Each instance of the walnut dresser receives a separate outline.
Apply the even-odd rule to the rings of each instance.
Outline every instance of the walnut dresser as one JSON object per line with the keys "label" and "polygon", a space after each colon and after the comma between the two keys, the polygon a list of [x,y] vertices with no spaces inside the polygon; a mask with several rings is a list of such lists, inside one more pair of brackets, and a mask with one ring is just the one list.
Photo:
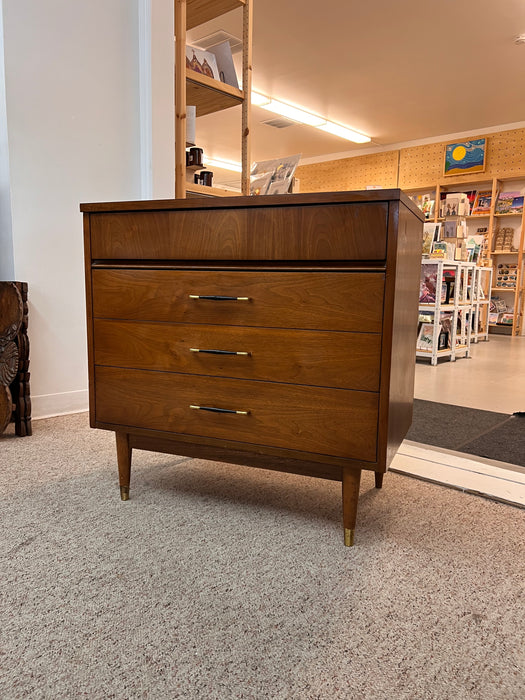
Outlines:
{"label": "walnut dresser", "polygon": [[411,422],[423,215],[400,189],[372,191],[83,204],[84,219],[91,427],[115,431],[121,498],[128,500],[132,449],[139,448],[342,481],[344,542],[353,545],[361,469],[374,470],[377,488]]}

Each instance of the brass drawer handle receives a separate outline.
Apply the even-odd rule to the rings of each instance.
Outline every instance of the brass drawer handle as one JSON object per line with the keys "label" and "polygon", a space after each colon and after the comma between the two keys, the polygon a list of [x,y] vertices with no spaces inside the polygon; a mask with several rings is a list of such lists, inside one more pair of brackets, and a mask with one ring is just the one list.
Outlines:
{"label": "brass drawer handle", "polygon": [[196,353],[200,353],[222,355],[250,356],[251,354],[250,352],[242,351],[231,351],[223,350],[211,349],[189,348],[190,352]]}
{"label": "brass drawer handle", "polygon": [[242,297],[219,295],[198,295],[190,294],[189,297],[191,299],[195,299],[223,301],[248,301],[251,299],[248,297]]}
{"label": "brass drawer handle", "polygon": [[249,415],[250,411],[233,410],[214,407],[201,406],[197,405],[190,405],[191,409],[208,411],[212,412],[233,414],[240,415]]}

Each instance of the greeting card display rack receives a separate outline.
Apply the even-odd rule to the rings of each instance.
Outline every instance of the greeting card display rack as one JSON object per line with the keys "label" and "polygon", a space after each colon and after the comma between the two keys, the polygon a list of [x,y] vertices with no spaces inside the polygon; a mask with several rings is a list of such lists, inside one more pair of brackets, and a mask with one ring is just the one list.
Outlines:
{"label": "greeting card display rack", "polygon": [[[437,365],[439,358],[448,358],[453,361],[460,357],[469,357],[472,339],[473,318],[476,325],[476,304],[478,313],[482,300],[474,302],[474,297],[479,294],[480,286],[480,278],[477,273],[475,263],[444,260],[445,259],[423,259],[422,264],[422,279],[430,272],[428,265],[437,268],[435,291],[435,299],[430,302],[419,302],[419,315],[430,315],[432,327],[430,335],[431,341],[426,348],[421,347],[421,331],[418,338],[418,345],[416,351],[416,357],[430,360],[431,365]],[[451,319],[447,346],[443,348],[438,347],[443,318]],[[442,298],[442,289],[448,276],[454,281],[453,292],[448,300]]]}

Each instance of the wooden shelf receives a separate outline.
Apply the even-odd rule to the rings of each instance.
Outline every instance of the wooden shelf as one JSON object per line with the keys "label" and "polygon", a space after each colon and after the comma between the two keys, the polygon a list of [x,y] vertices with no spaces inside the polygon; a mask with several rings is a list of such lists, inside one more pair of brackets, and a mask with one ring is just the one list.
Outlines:
{"label": "wooden shelf", "polygon": [[191,29],[212,19],[233,10],[243,7],[245,4],[245,0],[187,0],[187,29]]}
{"label": "wooden shelf", "polygon": [[[446,349],[437,350],[437,356],[442,355],[451,354],[451,350],[450,348],[446,348]],[[432,350],[421,349],[417,349],[416,351],[416,355],[420,353],[423,354],[427,355],[431,355],[432,354]]]}
{"label": "wooden shelf", "polygon": [[[202,191],[187,181],[187,174],[195,169],[186,168],[185,144],[187,140],[187,105],[194,106],[197,119],[236,106],[241,106],[241,126],[240,130],[241,152],[241,190],[244,195],[250,195],[251,136],[250,117],[252,67],[253,0],[177,0],[174,5],[175,69],[175,198],[185,198],[187,189],[191,196],[231,196],[230,191],[219,188],[213,188],[213,194],[207,186]],[[239,10],[239,19],[242,14],[242,75],[239,79],[243,86],[243,90],[189,69],[186,56],[187,32],[234,10]],[[198,135],[194,140],[198,141]]]}
{"label": "wooden shelf", "polygon": [[493,287],[492,286],[491,291],[506,292],[514,292],[516,291],[516,287]]}
{"label": "wooden shelf", "polygon": [[228,190],[220,188],[201,185],[193,183],[187,183],[186,189],[187,197],[203,197],[201,196],[210,197],[235,196],[241,196],[240,192]]}
{"label": "wooden shelf", "polygon": [[491,255],[517,255],[520,253],[517,251],[512,251],[499,250],[491,252]]}
{"label": "wooden shelf", "polygon": [[494,216],[497,217],[522,217],[522,213],[521,212],[519,213],[494,213]]}
{"label": "wooden shelf", "polygon": [[213,113],[241,104],[244,99],[244,92],[229,85],[193,71],[190,69],[186,69],[186,88],[187,104],[196,106],[196,116],[198,117]]}

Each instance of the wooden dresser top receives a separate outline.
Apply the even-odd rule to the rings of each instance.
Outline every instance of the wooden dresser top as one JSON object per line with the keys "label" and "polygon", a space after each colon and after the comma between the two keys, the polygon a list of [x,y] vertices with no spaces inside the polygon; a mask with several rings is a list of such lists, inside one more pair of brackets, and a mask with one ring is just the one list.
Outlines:
{"label": "wooden dresser top", "polygon": [[382,190],[373,190],[313,193],[278,195],[226,197],[208,197],[185,199],[170,199],[115,202],[85,203],[80,205],[80,211],[87,213],[150,211],[197,209],[224,209],[254,207],[302,206],[307,205],[343,203],[365,203],[400,201],[424,222],[424,216],[420,210],[405,193],[398,189],[384,189]]}

